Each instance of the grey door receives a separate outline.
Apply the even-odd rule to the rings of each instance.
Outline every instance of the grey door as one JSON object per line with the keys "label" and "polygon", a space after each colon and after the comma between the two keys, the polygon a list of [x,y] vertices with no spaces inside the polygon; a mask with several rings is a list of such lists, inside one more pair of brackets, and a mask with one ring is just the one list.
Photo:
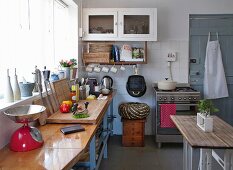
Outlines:
{"label": "grey door", "polygon": [[211,32],[211,40],[216,40],[216,33],[220,34],[219,35],[219,40],[222,53],[223,61],[224,68],[228,86],[229,96],[228,98],[214,99],[213,101],[215,105],[220,111],[215,115],[217,115],[232,125],[233,125],[233,14],[228,15],[190,15],[189,23],[190,25],[190,31],[189,36],[190,40],[189,47],[190,66],[189,75],[189,79],[190,83],[194,89],[201,91],[203,98],[203,89],[204,67],[205,57],[207,41],[208,37],[208,33]]}

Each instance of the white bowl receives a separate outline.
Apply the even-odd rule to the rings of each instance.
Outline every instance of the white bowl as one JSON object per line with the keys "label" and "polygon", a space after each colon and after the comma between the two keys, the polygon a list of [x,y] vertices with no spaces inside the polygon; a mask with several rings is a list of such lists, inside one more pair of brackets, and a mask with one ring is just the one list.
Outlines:
{"label": "white bowl", "polygon": [[108,89],[102,89],[101,92],[103,94],[109,94],[110,90]]}

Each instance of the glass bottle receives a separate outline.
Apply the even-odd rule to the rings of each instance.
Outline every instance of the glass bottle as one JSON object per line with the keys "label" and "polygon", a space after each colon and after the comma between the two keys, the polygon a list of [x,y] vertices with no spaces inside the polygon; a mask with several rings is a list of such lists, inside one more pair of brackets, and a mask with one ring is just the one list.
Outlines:
{"label": "glass bottle", "polygon": [[77,98],[76,93],[76,88],[77,86],[76,85],[72,85],[71,88],[70,96],[72,103],[76,103],[76,96]]}
{"label": "glass bottle", "polygon": [[79,99],[79,85],[78,84],[74,85],[76,86],[76,103],[78,103]]}

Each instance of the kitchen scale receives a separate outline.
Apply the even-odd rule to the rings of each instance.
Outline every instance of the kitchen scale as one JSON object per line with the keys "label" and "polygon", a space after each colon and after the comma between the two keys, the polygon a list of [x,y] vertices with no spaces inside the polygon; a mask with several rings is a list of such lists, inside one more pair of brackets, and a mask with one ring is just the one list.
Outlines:
{"label": "kitchen scale", "polygon": [[16,130],[11,137],[10,144],[10,149],[13,151],[20,152],[24,152],[36,149],[42,146],[44,142],[41,135],[40,131],[36,128],[28,125],[29,123],[34,121],[39,118],[42,112],[46,109],[44,106],[36,105],[21,105],[23,106],[19,106],[12,108],[8,109],[3,113],[10,119],[17,123],[21,123],[24,125],[23,126]]}

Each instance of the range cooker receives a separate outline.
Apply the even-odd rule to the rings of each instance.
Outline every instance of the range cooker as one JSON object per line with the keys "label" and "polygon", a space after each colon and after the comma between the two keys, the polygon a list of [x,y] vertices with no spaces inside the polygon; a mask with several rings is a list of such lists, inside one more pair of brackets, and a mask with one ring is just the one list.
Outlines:
{"label": "range cooker", "polygon": [[[165,105],[163,104],[175,104],[175,109],[176,115],[192,115],[196,114],[198,101],[200,100],[200,92],[197,91],[192,88],[188,85],[187,85],[183,87],[177,87],[176,89],[167,91],[161,90],[157,88],[159,87],[154,87],[155,92],[155,96],[156,108],[154,118],[154,130],[155,140],[158,144],[158,148],[159,146],[160,148],[162,143],[182,143],[182,136],[176,127],[166,127],[162,126],[161,121],[161,116],[164,120],[164,115],[161,115],[165,113],[160,109]],[[167,117],[170,119],[170,116]]]}

